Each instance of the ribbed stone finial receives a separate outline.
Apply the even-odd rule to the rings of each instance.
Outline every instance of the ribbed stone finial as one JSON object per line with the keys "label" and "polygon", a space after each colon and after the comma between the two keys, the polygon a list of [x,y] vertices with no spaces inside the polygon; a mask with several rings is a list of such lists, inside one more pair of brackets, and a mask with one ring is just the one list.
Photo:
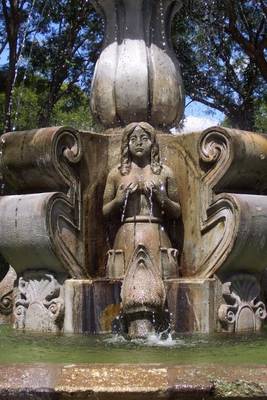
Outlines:
{"label": "ribbed stone finial", "polygon": [[166,127],[181,119],[184,109],[184,98],[182,81],[178,62],[172,49],[170,38],[170,26],[173,17],[180,8],[181,0],[91,0],[95,7],[105,17],[106,27],[104,46],[95,68],[91,94],[91,108],[94,115],[107,127],[121,126],[131,122],[146,121],[157,127]]}

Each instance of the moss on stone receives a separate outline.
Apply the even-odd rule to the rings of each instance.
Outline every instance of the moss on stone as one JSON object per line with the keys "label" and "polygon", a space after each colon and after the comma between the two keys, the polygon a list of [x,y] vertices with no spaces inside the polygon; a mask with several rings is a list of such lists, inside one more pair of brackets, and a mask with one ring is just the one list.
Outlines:
{"label": "moss on stone", "polygon": [[260,384],[243,380],[238,380],[231,382],[221,379],[216,379],[211,382],[214,384],[214,393],[216,398],[242,397],[246,398],[266,396],[266,394],[264,390]]}

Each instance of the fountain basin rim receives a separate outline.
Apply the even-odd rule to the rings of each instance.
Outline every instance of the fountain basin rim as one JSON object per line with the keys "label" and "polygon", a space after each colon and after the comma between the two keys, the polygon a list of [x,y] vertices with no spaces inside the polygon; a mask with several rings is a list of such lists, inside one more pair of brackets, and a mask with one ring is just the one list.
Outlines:
{"label": "fountain basin rim", "polygon": [[241,367],[225,365],[203,365],[199,366],[187,365],[145,364],[55,364],[0,364],[0,399],[22,398],[26,400],[36,398],[41,395],[43,399],[65,399],[67,395],[75,396],[77,394],[79,399],[91,398],[91,396],[100,395],[102,399],[132,399],[133,394],[135,399],[168,399],[173,396],[184,396],[191,399],[206,398],[231,398],[240,396],[245,399],[267,398],[267,364],[263,366],[251,365]]}

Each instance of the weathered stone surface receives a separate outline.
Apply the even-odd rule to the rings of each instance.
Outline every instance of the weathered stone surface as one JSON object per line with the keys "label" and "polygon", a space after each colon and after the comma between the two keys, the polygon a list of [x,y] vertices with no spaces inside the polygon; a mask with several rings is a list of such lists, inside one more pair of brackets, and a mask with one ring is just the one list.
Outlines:
{"label": "weathered stone surface", "polygon": [[265,255],[267,251],[266,234],[266,227],[267,203],[264,195],[266,186],[265,177],[267,172],[265,160],[267,153],[267,141],[265,136],[250,132],[246,132],[221,128],[211,128],[203,132],[199,140],[199,149],[202,193],[200,209],[200,229],[201,235],[209,245],[204,247],[205,258],[198,250],[197,255],[202,257],[202,261],[195,272],[199,276],[211,276],[214,272],[221,276],[226,276],[236,271],[252,273],[261,272],[265,267]]}
{"label": "weathered stone surface", "polygon": [[113,281],[105,279],[97,279],[92,281],[88,280],[66,280],[64,285],[65,301],[65,309],[64,332],[77,333],[85,333],[85,332],[93,334],[111,332],[113,322],[119,314],[121,306],[120,307],[121,298],[120,300],[121,281]]}
{"label": "weathered stone surface", "polygon": [[[72,333],[106,333],[118,329],[118,318],[122,310],[121,303],[121,290],[122,280],[97,279],[95,280],[66,280],[64,285],[65,301],[65,314],[64,331]],[[220,282],[214,279],[202,280],[178,279],[164,280],[166,295],[166,306],[171,314],[171,329],[175,332],[188,332],[211,333],[217,330],[217,313],[218,308],[222,302],[221,293]]]}
{"label": "weathered stone surface", "polygon": [[211,333],[217,331],[217,310],[221,300],[221,293],[220,282],[215,279],[208,279],[204,280],[200,279],[183,279],[166,280],[165,283],[168,310],[171,315],[171,319],[172,327],[175,332],[190,332]]}
{"label": "weathered stone surface", "polygon": [[[107,173],[119,163],[121,135],[113,132],[102,134],[84,132],[79,135],[84,149],[84,157],[80,163],[80,172],[75,167],[73,175],[68,175],[65,162],[63,170],[67,177],[77,177],[78,181],[68,178],[70,182],[76,182],[68,192],[68,185],[62,177],[60,167],[55,167],[48,153],[43,150],[51,151],[51,143],[65,143],[68,149],[75,151],[76,142],[71,135],[64,138],[64,128],[18,133],[18,141],[15,141],[17,133],[8,134],[3,137],[3,175],[6,176],[7,192],[0,200],[0,231],[2,235],[0,248],[5,248],[7,259],[13,260],[18,271],[22,271],[33,266],[58,271],[67,271],[69,275],[84,276],[83,267],[90,276],[105,276],[106,252],[112,248],[116,226],[109,230],[102,215],[102,201]],[[180,277],[210,277],[216,272],[224,282],[231,271],[259,272],[265,267],[265,212],[266,208],[264,178],[267,173],[265,159],[267,155],[266,138],[258,134],[214,128],[201,134],[175,136],[160,134],[158,138],[163,162],[171,166],[177,182],[182,214],[181,224],[168,226],[168,231],[179,252]],[[49,236],[45,223],[45,213],[49,211],[48,216],[55,221],[63,209],[67,219],[61,219],[61,229],[55,223],[47,225],[48,231],[54,233]],[[62,186],[62,194],[51,192],[31,194],[34,190],[55,190],[56,185]],[[37,144],[44,142],[31,160],[32,142]],[[12,195],[8,190],[22,191],[22,183],[29,194]],[[23,164],[15,156],[17,148],[21,148]],[[41,208],[35,207],[34,198],[40,200]],[[45,205],[55,198],[55,204],[52,208]],[[66,220],[75,221],[76,229],[71,226]],[[77,229],[79,220],[84,222],[82,228]],[[24,215],[21,220],[16,219],[16,214]],[[81,192],[81,203],[76,199]],[[35,168],[39,168],[37,181]],[[75,186],[80,181],[80,190]],[[251,162],[243,161],[243,156]],[[69,240],[71,230],[73,240]],[[8,228],[11,219],[13,225]],[[41,254],[48,255],[42,259]],[[237,193],[232,193],[235,187]],[[15,230],[19,236],[14,235]]]}
{"label": "weathered stone surface", "polygon": [[15,269],[19,273],[32,268],[45,268],[57,272],[64,272],[73,277],[84,277],[89,276],[84,268],[83,251],[83,232],[81,228],[81,186],[77,164],[81,158],[81,143],[79,134],[74,129],[57,127],[5,134],[1,138],[1,173],[5,186],[5,196],[0,198],[0,250],[4,257]]}
{"label": "weathered stone surface", "polygon": [[[160,134],[158,138],[162,161],[172,168],[177,183],[182,215],[180,224],[167,227],[179,251],[179,260],[180,276],[185,277],[208,278],[218,274],[223,277],[232,272],[239,271],[252,273],[261,272],[265,266],[266,236],[265,225],[266,199],[264,193],[266,169],[265,157],[267,157],[267,138],[259,134],[219,128],[213,128],[201,133],[175,136]],[[86,203],[87,233],[88,241],[86,255],[86,262],[91,275],[104,274],[106,260],[103,255],[111,248],[116,226],[111,233],[101,214],[101,205],[94,202],[95,197],[102,198],[107,174],[120,161],[120,135],[115,133],[103,134],[85,133],[83,137],[85,149],[85,163],[90,172],[86,182],[87,187],[84,199]],[[95,218],[99,221],[97,225],[88,223]],[[97,164],[96,159],[105,159],[101,165]],[[108,232],[109,246],[106,240]],[[92,159],[88,154],[94,154]],[[93,166],[94,159],[97,166]]]}
{"label": "weathered stone surface", "polygon": [[10,323],[12,318],[13,302],[13,293],[14,283],[16,279],[16,273],[12,267],[9,267],[8,271],[6,273],[3,278],[0,282],[0,324]]}
{"label": "weathered stone surface", "polygon": [[160,0],[160,2],[139,0],[135,1],[124,0],[119,2],[103,0],[92,0],[92,2],[105,19],[106,25],[105,39],[102,51],[96,65],[92,84],[91,97],[91,109],[98,119],[107,127],[122,125],[132,122],[147,121],[157,126],[167,126],[180,119],[184,110],[184,97],[179,64],[173,51],[169,33],[172,19],[181,6],[181,2],[176,0]]}
{"label": "weathered stone surface", "polygon": [[246,274],[238,274],[229,278],[229,280],[223,284],[222,293],[226,303],[221,305],[218,311],[219,319],[223,327],[227,331],[233,332],[256,331],[261,329],[263,322],[267,316],[265,304],[260,299],[261,290],[260,285],[256,278],[254,276]]}
{"label": "weathered stone surface", "polygon": [[32,399],[61,400],[69,399],[82,400],[89,399],[110,400],[135,400],[174,399],[178,398],[195,400],[222,399],[267,399],[267,370],[265,366],[241,367],[223,366],[204,366],[180,365],[168,366],[163,364],[131,365],[126,364],[120,365],[82,364],[64,366],[47,364],[39,365],[25,365],[10,365],[0,366],[0,399],[9,400],[21,399],[25,400]]}
{"label": "weathered stone surface", "polygon": [[62,282],[64,280],[64,276],[57,280],[50,271],[39,270],[25,271],[23,276],[18,279],[17,284],[14,289],[14,328],[21,329],[45,332],[56,332],[61,331],[64,318],[64,298]]}
{"label": "weathered stone surface", "polygon": [[157,325],[156,320],[161,318],[163,313],[166,299],[166,295],[163,281],[157,267],[153,263],[150,257],[149,252],[143,245],[137,245],[136,249],[130,262],[124,278],[121,292],[122,304],[122,311],[127,323],[127,333],[130,338],[136,338],[147,337],[148,334],[155,333],[157,329]]}
{"label": "weathered stone surface", "polygon": [[[145,337],[157,330],[157,324],[163,331],[161,320],[163,319],[166,295],[162,278],[178,277],[178,250],[174,246],[166,229],[166,224],[170,221],[178,222],[180,215],[180,207],[176,181],[172,169],[161,162],[160,153],[155,130],[152,126],[144,122],[128,124],[124,129],[121,144],[120,162],[108,175],[103,200],[103,213],[114,233],[113,254],[112,259],[110,251],[107,267],[107,277],[123,278],[122,295],[122,313],[125,318],[126,332],[130,337]],[[115,231],[116,224],[120,227]]]}

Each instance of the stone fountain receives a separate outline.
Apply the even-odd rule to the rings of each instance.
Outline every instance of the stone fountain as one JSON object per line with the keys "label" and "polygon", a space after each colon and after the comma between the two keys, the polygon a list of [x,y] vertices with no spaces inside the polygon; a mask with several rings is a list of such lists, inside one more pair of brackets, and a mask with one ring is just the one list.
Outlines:
{"label": "stone fountain", "polygon": [[217,127],[185,135],[171,135],[167,129],[182,118],[184,107],[184,96],[179,64],[173,52],[170,37],[171,21],[182,3],[177,0],[94,0],[94,5],[106,21],[106,32],[102,52],[96,64],[91,93],[91,110],[104,127],[102,133],[76,131],[68,127],[51,127],[33,130],[7,133],[1,136],[1,163],[2,194],[0,198],[0,247],[2,271],[0,302],[1,322],[12,322],[15,328],[46,332],[103,333],[118,329],[130,338],[142,337],[171,328],[174,332],[258,331],[267,315],[262,299],[261,281],[267,258],[267,201],[266,192],[267,162],[267,138],[259,134]]}

